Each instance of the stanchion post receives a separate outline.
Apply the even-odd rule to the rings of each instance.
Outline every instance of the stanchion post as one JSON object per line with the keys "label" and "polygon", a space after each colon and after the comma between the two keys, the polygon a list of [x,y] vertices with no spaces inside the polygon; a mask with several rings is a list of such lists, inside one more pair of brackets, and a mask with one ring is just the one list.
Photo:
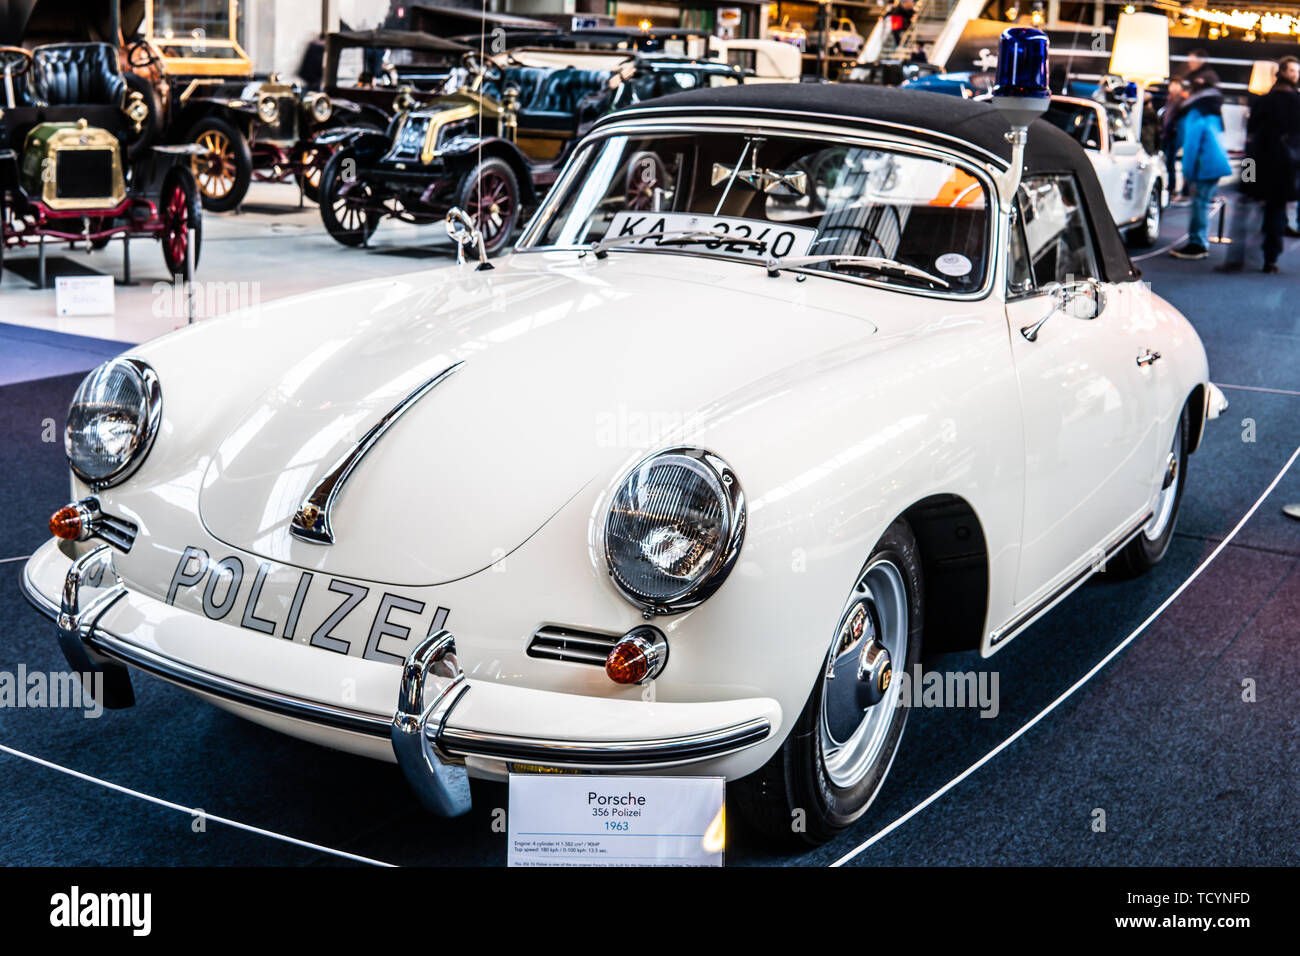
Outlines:
{"label": "stanchion post", "polygon": [[187,236],[186,249],[186,269],[188,277],[186,282],[187,324],[192,324],[195,318],[194,299],[195,262],[194,249],[194,232]]}
{"label": "stanchion post", "polygon": [[1228,204],[1225,198],[1219,197],[1218,235],[1209,239],[1211,243],[1228,245],[1232,243],[1232,238],[1224,235],[1226,213],[1226,209]]}

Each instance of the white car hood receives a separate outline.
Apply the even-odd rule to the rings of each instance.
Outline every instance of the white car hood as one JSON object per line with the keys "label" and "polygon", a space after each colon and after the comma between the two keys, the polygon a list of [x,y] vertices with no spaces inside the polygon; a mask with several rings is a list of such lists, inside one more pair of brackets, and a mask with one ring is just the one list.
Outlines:
{"label": "white car hood", "polygon": [[[760,267],[676,255],[615,252],[604,262],[558,253],[515,255],[487,273],[455,268],[344,288],[321,304],[289,301],[262,307],[262,323],[295,323],[301,343],[274,384],[249,401],[212,458],[200,490],[201,520],[216,538],[269,559],[368,580],[416,586],[448,582],[482,570],[509,555],[592,480],[605,484],[639,447],[654,448],[672,427],[697,421],[702,408],[747,383],[876,331],[871,322],[832,307],[900,298],[833,281],[796,283],[792,274],[769,280]],[[289,536],[289,521],[314,484],[373,424],[419,385],[458,360],[465,364],[411,407],[356,467],[333,508],[334,545],[316,545]]]}

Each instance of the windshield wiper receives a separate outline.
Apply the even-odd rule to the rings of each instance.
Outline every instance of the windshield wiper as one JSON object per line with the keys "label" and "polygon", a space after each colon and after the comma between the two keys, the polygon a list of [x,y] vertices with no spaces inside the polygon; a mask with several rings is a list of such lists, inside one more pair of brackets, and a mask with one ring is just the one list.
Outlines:
{"label": "windshield wiper", "polygon": [[692,244],[696,242],[717,242],[721,244],[737,244],[766,250],[767,243],[756,239],[702,230],[673,231],[675,232],[631,234],[610,239],[603,239],[593,243],[579,254],[580,258],[591,252],[599,259],[604,259],[610,250],[648,240],[656,240],[651,246],[656,247]]}
{"label": "windshield wiper", "polygon": [[781,270],[822,263],[853,265],[884,272],[896,272],[931,282],[945,288],[951,288],[950,284],[945,280],[917,267],[884,257],[831,254],[818,255],[790,256],[769,259],[766,264],[769,276],[777,276]]}

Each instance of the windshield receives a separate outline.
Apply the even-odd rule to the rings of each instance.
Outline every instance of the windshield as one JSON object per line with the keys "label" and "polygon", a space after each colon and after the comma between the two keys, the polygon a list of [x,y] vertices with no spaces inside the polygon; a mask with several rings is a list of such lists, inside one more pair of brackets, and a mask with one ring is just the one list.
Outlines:
{"label": "windshield", "polygon": [[1071,136],[1081,145],[1088,149],[1098,150],[1101,146],[1096,108],[1085,104],[1077,104],[1053,100],[1043,118]]}
{"label": "windshield", "polygon": [[[829,261],[806,266],[817,271],[933,292],[974,293],[984,285],[990,229],[985,188],[971,173],[953,163],[888,148],[835,143],[822,138],[695,131],[651,136],[616,135],[591,143],[574,159],[577,168],[536,225],[526,245],[570,247],[616,243],[620,250],[720,256],[763,262],[780,257],[853,256],[894,261],[912,268],[909,272],[864,262]],[[724,234],[728,239],[699,238],[700,231]],[[941,277],[942,285],[917,272]],[[655,236],[675,236],[661,243]]]}

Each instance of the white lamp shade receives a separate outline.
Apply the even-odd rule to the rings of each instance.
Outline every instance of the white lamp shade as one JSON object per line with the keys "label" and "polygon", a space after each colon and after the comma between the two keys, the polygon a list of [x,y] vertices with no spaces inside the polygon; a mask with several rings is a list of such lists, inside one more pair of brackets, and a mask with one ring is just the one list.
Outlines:
{"label": "white lamp shade", "polygon": [[1254,61],[1248,87],[1250,93],[1262,95],[1269,92],[1274,84],[1278,69],[1278,63],[1271,61]]}
{"label": "white lamp shade", "polygon": [[1131,81],[1142,83],[1155,83],[1169,76],[1169,34],[1167,18],[1163,14],[1143,13],[1120,13],[1112,51],[1109,71]]}

